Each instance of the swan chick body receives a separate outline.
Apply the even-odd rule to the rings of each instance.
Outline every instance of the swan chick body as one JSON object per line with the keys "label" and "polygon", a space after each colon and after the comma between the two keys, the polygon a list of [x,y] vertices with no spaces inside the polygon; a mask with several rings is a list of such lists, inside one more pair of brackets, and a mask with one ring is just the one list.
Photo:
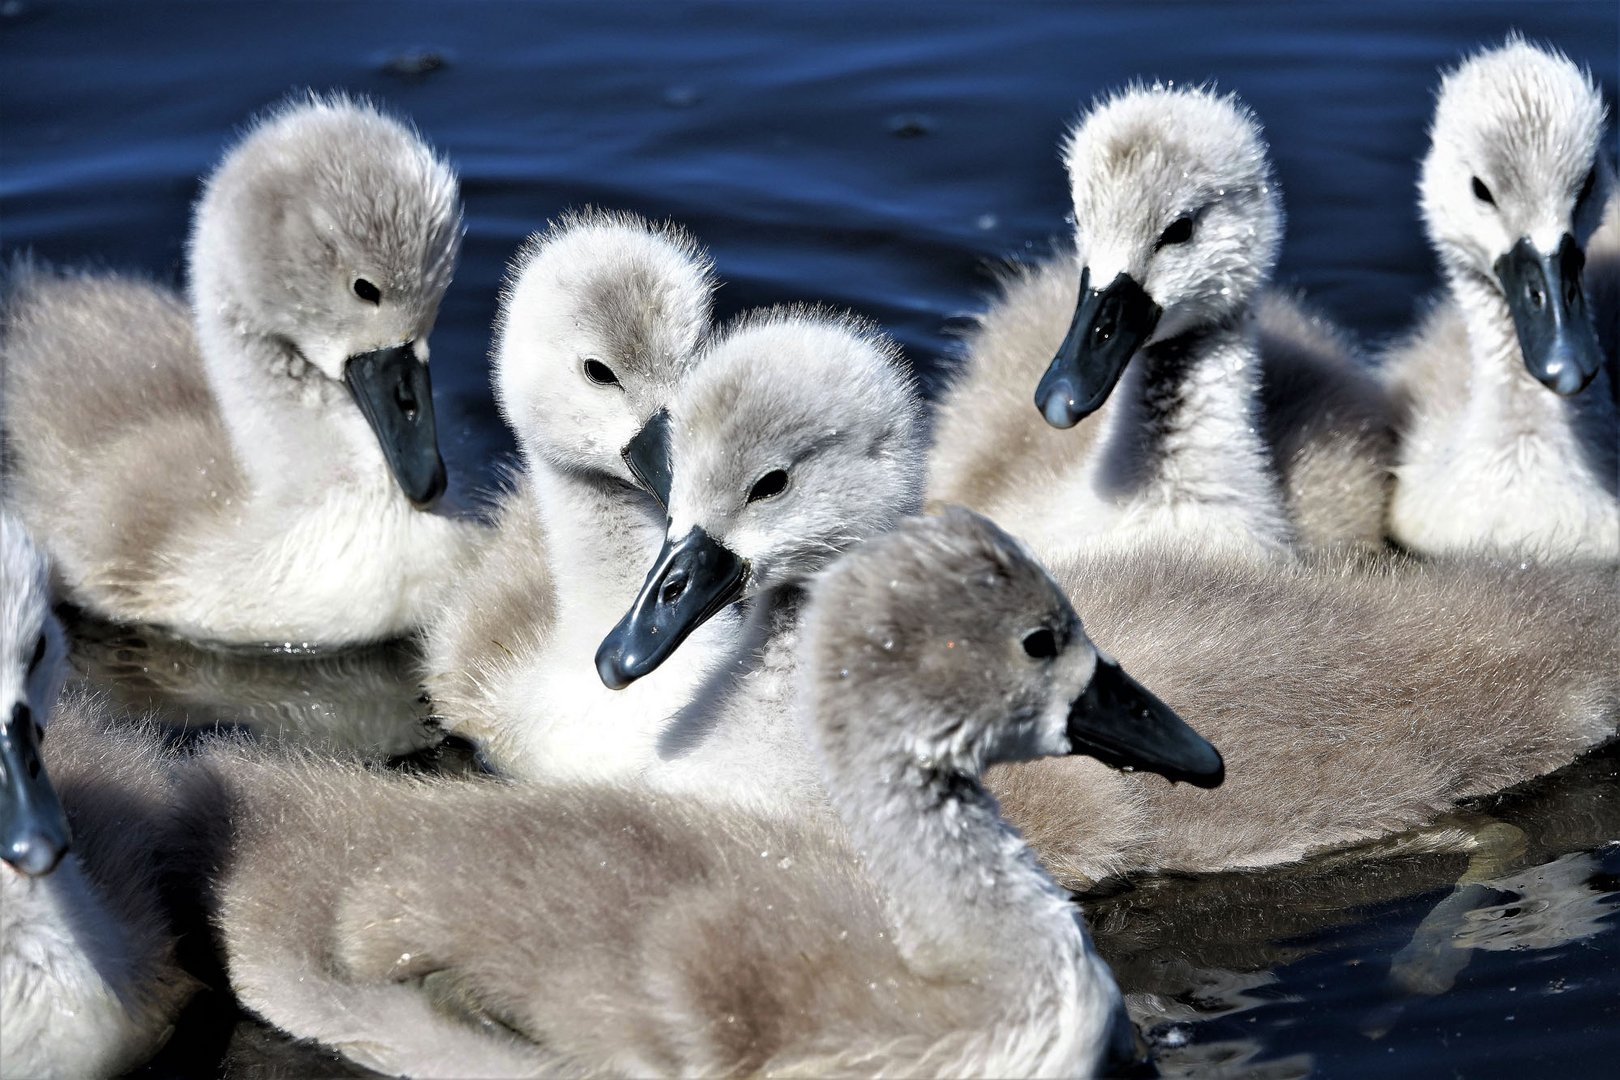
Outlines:
{"label": "swan chick body", "polygon": [[158,896],[156,858],[173,825],[166,759],[153,733],[109,720],[101,703],[77,691],[60,699],[67,645],[50,609],[45,562],[11,511],[0,507],[0,757],[4,806],[0,813],[0,873],[0,1074],[22,1077],[102,1077],[120,1074],[148,1059],[167,1039],[179,1010],[196,986],[175,964],[173,933]]}
{"label": "swan chick body", "polygon": [[1599,89],[1565,56],[1512,37],[1503,45],[1471,57],[1442,79],[1420,185],[1421,214],[1446,279],[1447,293],[1410,336],[1386,355],[1386,372],[1404,413],[1390,531],[1398,542],[1424,554],[1482,548],[1525,555],[1620,559],[1620,413],[1614,397],[1615,326],[1620,314],[1620,205],[1604,137],[1606,110]]}
{"label": "swan chick body", "polygon": [[[232,851],[214,888],[234,986],[248,1007],[297,1036],[316,1038],[373,1067],[416,1075],[508,1075],[545,1069],[657,1074],[1088,1075],[1122,1064],[1132,1044],[1118,991],[1067,895],[1042,873],[977,780],[985,763],[1112,748],[1113,760],[1209,785],[1220,781],[1220,755],[1089,644],[1064,596],[1017,544],[983,520],[962,513],[914,520],[852,552],[818,582],[807,620],[803,719],[840,815],[789,820],[620,787],[431,781],[291,762],[221,746],[199,762],[197,796],[233,806]],[[464,1058],[416,1056],[423,1028],[459,1031]],[[417,980],[482,1022],[470,1024],[434,1012]],[[447,849],[471,860],[460,874],[441,873]],[[915,591],[888,588],[893,578],[917,583]],[[923,591],[928,605],[897,603]]]}
{"label": "swan chick body", "polygon": [[824,804],[819,773],[793,717],[806,582],[841,553],[888,528],[920,506],[923,461],[919,400],[893,344],[869,325],[831,312],[789,308],[750,313],[711,344],[670,405],[668,432],[669,479],[667,533],[640,592],[595,658],[605,684],[631,688],[691,647],[685,640],[716,613],[746,612],[726,662],[656,736],[644,781],[656,789],[745,802],[752,807],[799,815]]}
{"label": "swan chick body", "polygon": [[648,764],[657,728],[686,702],[729,646],[736,618],[724,616],[703,630],[679,661],[626,693],[611,692],[598,679],[592,658],[601,638],[630,601],[663,536],[664,510],[632,468],[630,448],[661,437],[662,427],[642,435],[665,408],[709,331],[712,264],[688,235],[629,215],[591,211],[567,217],[526,243],[509,270],[491,356],[496,398],[521,447],[522,467],[496,513],[495,540],[457,575],[464,581],[426,632],[426,682],[444,726],[476,742],[487,762],[503,773],[532,778],[600,779],[634,774]]}
{"label": "swan chick body", "polygon": [[1291,562],[1256,563],[1179,545],[1076,557],[1052,567],[1099,645],[1153,686],[1168,704],[1222,747],[1230,777],[1221,790],[1196,796],[1149,778],[1093,774],[1077,762],[1038,762],[1001,770],[991,780],[1008,816],[1065,884],[1082,889],[1112,875],[1159,871],[1206,872],[1276,865],[1424,828],[1464,799],[1490,794],[1556,770],[1615,735],[1620,709],[1620,580],[1611,567],[1449,557],[1422,564],[1398,557],[1322,553]]}
{"label": "swan chick body", "polygon": [[[1284,549],[1297,537],[1313,545],[1381,542],[1391,437],[1386,397],[1339,335],[1289,297],[1261,292],[1274,264],[1282,231],[1282,209],[1258,123],[1234,98],[1159,86],[1133,88],[1098,104],[1079,122],[1064,149],[1075,208],[1075,251],[1004,280],[1003,292],[970,339],[966,365],[941,404],[931,462],[930,501],[959,501],[985,510],[1051,558],[1103,544],[1120,547],[1184,533],[1214,548],[1264,552]],[[1029,409],[1031,391],[1051,426],[1075,431],[1042,430]],[[1338,498],[1341,484],[1356,492],[1350,501]]]}
{"label": "swan chick body", "polygon": [[13,497],[18,510],[50,553],[68,599],[110,618],[163,624],[191,637],[238,643],[292,642],[333,645],[395,637],[415,627],[440,589],[446,567],[483,533],[475,524],[421,511],[445,489],[427,367],[428,339],[460,245],[460,213],[454,174],[409,128],[364,105],[333,96],[289,104],[261,121],[224,157],[198,201],[189,250],[190,303],[151,282],[111,275],[61,275],[19,264],[10,283],[1,356],[8,385],[5,426],[16,464]]}

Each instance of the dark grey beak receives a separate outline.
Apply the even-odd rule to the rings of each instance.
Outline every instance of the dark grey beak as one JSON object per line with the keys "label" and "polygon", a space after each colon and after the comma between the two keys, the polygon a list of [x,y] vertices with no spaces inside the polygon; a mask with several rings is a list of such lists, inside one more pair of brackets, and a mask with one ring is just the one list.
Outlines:
{"label": "dark grey beak", "polygon": [[668,507],[672,477],[672,470],[669,454],[669,436],[670,418],[667,410],[658,410],[624,448],[622,455],[631,473],[644,488],[654,495],[661,506]]}
{"label": "dark grey beak", "polygon": [[747,563],[696,527],[679,541],[667,540],[632,607],[603,641],[596,654],[596,667],[605,686],[620,690],[659,667],[691,633],[719,611],[742,595],[747,575]]}
{"label": "dark grey beak", "polygon": [[1574,396],[1593,380],[1603,361],[1595,327],[1587,309],[1581,279],[1585,255],[1570,233],[1562,236],[1556,253],[1544,256],[1524,237],[1493,266],[1506,296],[1526,368],[1542,384],[1560,396]]}
{"label": "dark grey beak", "polygon": [[1078,304],[1069,331],[1036,389],[1035,404],[1050,425],[1067,429],[1103,406],[1131,357],[1149,339],[1163,311],[1133,278],[1122,273],[1103,290],[1090,289],[1089,267],[1082,271]]}
{"label": "dark grey beak", "polygon": [[1073,753],[1085,753],[1113,767],[1154,772],[1166,778],[1208,788],[1218,787],[1224,779],[1224,763],[1218,751],[1157,697],[1123,671],[1119,665],[1100,656],[1091,683],[1071,705],[1067,727]]}
{"label": "dark grey beak", "polygon": [[428,366],[416,357],[412,342],[350,357],[344,367],[344,381],[375,434],[385,458],[401,490],[416,508],[423,509],[434,503],[446,488],[446,470],[437,444],[435,419]]}
{"label": "dark grey beak", "polygon": [[25,875],[37,877],[51,873],[70,847],[71,835],[66,816],[43,768],[40,758],[35,722],[28,706],[19,703],[13,707],[9,722],[0,726],[0,843],[0,858]]}

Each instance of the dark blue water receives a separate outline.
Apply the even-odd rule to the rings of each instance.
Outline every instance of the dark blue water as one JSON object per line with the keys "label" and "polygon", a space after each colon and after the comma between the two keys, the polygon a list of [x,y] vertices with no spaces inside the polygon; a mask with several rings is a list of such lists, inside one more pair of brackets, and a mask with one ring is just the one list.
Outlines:
{"label": "dark blue water", "polygon": [[[1516,27],[1589,65],[1611,98],[1620,80],[1620,10],[1607,3],[1030,5],[979,3],[622,4],[70,3],[0,0],[0,249],[180,279],[188,206],[223,145],[249,116],[298,87],[362,91],[409,115],[461,171],[469,227],[462,264],[434,336],[434,375],[448,457],[464,493],[487,482],[510,443],[489,397],[484,351],[503,262],[524,236],[567,207],[587,202],[680,220],[711,248],[723,279],[722,314],[765,302],[822,299],[874,316],[900,340],[929,388],[948,367],[961,315],[979,308],[996,264],[1039,257],[1065,228],[1066,192],[1054,145],[1083,102],[1134,77],[1214,83],[1240,93],[1266,123],[1290,216],[1281,274],[1369,342],[1399,330],[1436,281],[1411,198],[1438,67]],[[1467,859],[1416,855],[1147,886],[1093,905],[1100,935],[1168,1070],[1280,1075],[1605,1075],[1620,1051],[1619,811],[1613,754],[1469,818],[1468,828],[1519,830],[1520,840],[1462,887]],[[356,667],[320,658],[290,670],[262,660],[200,656],[153,634],[91,634],[77,661],[88,678],[178,719],[329,737],[362,699],[416,721],[419,710],[401,658],[385,652]],[[169,1057],[158,1070],[293,1076],[331,1067],[246,1024],[225,1039],[200,1021],[178,1037],[196,1053]],[[415,733],[375,736],[382,750]]]}

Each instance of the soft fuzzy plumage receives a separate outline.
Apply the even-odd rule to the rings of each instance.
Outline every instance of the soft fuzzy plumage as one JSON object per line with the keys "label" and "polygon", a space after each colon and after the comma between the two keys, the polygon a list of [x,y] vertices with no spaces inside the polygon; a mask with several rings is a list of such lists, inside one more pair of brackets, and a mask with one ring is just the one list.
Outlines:
{"label": "soft fuzzy plumage", "polygon": [[1423,826],[1460,800],[1496,791],[1553,770],[1614,735],[1620,716],[1620,583],[1614,570],[1447,558],[1422,567],[1400,559],[1323,556],[1264,565],[1169,547],[1129,555],[1082,557],[1053,567],[1096,641],[1223,750],[1228,782],[1216,793],[1190,791],[1152,779],[1103,774],[1081,762],[1033,762],[991,778],[1007,812],[1064,883],[1082,887],[1114,874],[1153,870],[1202,871],[1274,864]]}
{"label": "soft fuzzy plumage", "polygon": [[[1133,88],[1101,102],[1079,123],[1065,148],[1075,204],[1076,248],[1039,267],[1012,273],[970,337],[965,364],[941,404],[931,459],[930,500],[935,505],[958,501],[992,514],[1047,556],[1059,556],[1098,542],[1187,531],[1218,546],[1274,547],[1295,535],[1309,545],[1381,542],[1391,436],[1387,402],[1341,336],[1290,298],[1262,292],[1281,236],[1281,209],[1258,124],[1241,104],[1208,91]],[[1099,412],[1068,431],[1050,430],[1032,405],[1032,395],[1074,316],[1081,265],[1089,266],[1094,289],[1128,273],[1165,309],[1160,324]],[[1160,245],[1157,238],[1171,221],[1190,213],[1194,222],[1191,242]],[[1179,334],[1203,339],[1185,357],[1172,344]]]}
{"label": "soft fuzzy plumage", "polygon": [[[892,342],[869,324],[831,312],[790,308],[751,313],[714,341],[671,405],[669,539],[677,542],[696,529],[744,561],[748,569],[740,604],[746,620],[722,667],[658,735],[646,780],[657,788],[744,801],[790,814],[809,812],[821,802],[820,781],[793,718],[794,688],[804,646],[800,636],[804,584],[839,554],[888,529],[919,506],[922,472],[919,400]],[[754,484],[776,469],[785,472],[785,489],[767,499],[752,499]]]}
{"label": "soft fuzzy plumage", "polygon": [[[1099,664],[1061,593],[1017,545],[987,523],[961,514],[913,521],[845,557],[817,588],[804,666],[811,731],[846,827],[823,815],[792,821],[619,788],[427,781],[291,760],[226,745],[210,749],[189,774],[200,819],[227,823],[215,892],[233,985],[249,1007],[298,1036],[320,1040],[373,1067],[422,1075],[511,1075],[555,1070],[672,1075],[753,1073],[1075,1075],[1091,1073],[1130,1045],[1117,992],[1067,897],[1044,876],[974,778],[986,762],[1068,751],[1067,718]],[[1031,660],[1020,642],[1038,624],[1062,629],[1065,647],[1054,660]],[[895,612],[917,593],[933,599],[921,624]],[[934,676],[945,662],[964,696],[942,697]],[[907,592],[884,587],[895,576],[918,584]]]}
{"label": "soft fuzzy plumage", "polygon": [[487,760],[502,772],[529,777],[599,778],[632,774],[646,765],[657,726],[683,705],[714,662],[709,652],[726,648],[736,620],[723,617],[699,636],[679,662],[623,693],[603,687],[591,659],[603,635],[631,600],[661,538],[665,512],[633,476],[622,452],[651,417],[666,407],[709,331],[712,266],[688,234],[629,215],[589,211],[567,217],[529,241],[514,259],[503,292],[491,361],[497,398],[525,459],[497,510],[493,543],[456,569],[457,589],[427,628],[425,682],[446,727],[476,742]]}
{"label": "soft fuzzy plumage", "polygon": [[[0,508],[0,702],[9,723],[49,719],[41,753],[44,771],[66,809],[73,836],[72,850],[49,872],[34,878],[0,863],[0,1072],[9,1077],[98,1077],[119,1074],[149,1058],[169,1035],[175,1016],[196,985],[175,965],[175,939],[159,896],[158,858],[177,841],[167,756],[153,731],[111,719],[103,702],[78,691],[57,699],[65,664],[62,637],[49,610],[44,564],[10,512]],[[47,645],[31,665],[42,634]],[[33,714],[14,714],[17,704]]]}
{"label": "soft fuzzy plumage", "polygon": [[[1616,326],[1620,319],[1620,204],[1604,132],[1607,115],[1600,90],[1567,57],[1516,38],[1468,59],[1442,80],[1420,186],[1422,217],[1447,281],[1447,293],[1386,356],[1387,375],[1403,412],[1397,486],[1391,509],[1391,532],[1400,543],[1424,554],[1481,548],[1526,554],[1620,560],[1620,413],[1615,399]],[[1558,397],[1527,371],[1515,324],[1493,265],[1524,237],[1542,252],[1555,252],[1566,233],[1585,249],[1584,289],[1606,362],[1591,384],[1572,397]]]}
{"label": "soft fuzzy plumage", "polygon": [[[390,473],[376,437],[343,382],[345,357],[409,341],[425,363],[426,341],[454,263],[461,228],[454,175],[412,131],[368,106],[336,97],[294,102],[262,120],[226,155],[198,202],[190,252],[191,304],[151,282],[114,275],[61,275],[18,263],[9,282],[0,355],[7,387],[5,420],[17,508],[51,553],[66,593],[74,602],[113,618],[165,624],[191,636],[236,642],[295,641],[333,644],[393,637],[416,626],[453,558],[477,541],[477,526],[412,509]],[[382,291],[372,304],[350,289],[360,276]]]}

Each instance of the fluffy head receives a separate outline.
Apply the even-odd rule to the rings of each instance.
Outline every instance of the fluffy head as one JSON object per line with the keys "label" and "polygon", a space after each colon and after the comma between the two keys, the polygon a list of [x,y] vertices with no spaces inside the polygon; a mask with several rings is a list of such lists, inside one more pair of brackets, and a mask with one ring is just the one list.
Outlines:
{"label": "fluffy head", "polygon": [[1190,327],[1217,321],[1245,305],[1269,276],[1277,258],[1284,221],[1259,122],[1235,97],[1218,95],[1207,89],[1178,89],[1159,85],[1132,88],[1097,103],[1078,123],[1061,151],[1071,179],[1079,266],[1090,269],[1090,286],[1103,290],[1121,273],[1132,277],[1164,311],[1154,338],[1170,338]]}
{"label": "fluffy head", "polygon": [[329,379],[341,379],[346,358],[416,340],[421,360],[443,295],[452,275],[461,237],[461,218],[455,173],[410,128],[362,101],[314,95],[274,110],[231,149],[207,183],[196,210],[190,248],[192,293],[201,316],[228,318],[233,333],[283,339]]}
{"label": "fluffy head", "polygon": [[1495,287],[1494,263],[1524,237],[1543,253],[1555,253],[1565,232],[1583,245],[1599,223],[1613,180],[1608,164],[1598,152],[1607,113],[1597,86],[1564,55],[1511,36],[1502,46],[1472,56],[1442,79],[1431,131],[1431,146],[1421,168],[1420,201],[1429,236],[1449,276],[1479,278]]}
{"label": "fluffy head", "polygon": [[1071,752],[1067,730],[1070,705],[1089,685],[1098,659],[1064,593],[1024,547],[987,519],[957,506],[935,516],[912,518],[839,560],[816,581],[807,617],[806,716],[819,716],[822,749],[833,759],[846,762],[878,759],[928,770],[976,777],[987,764]]}
{"label": "fluffy head", "polygon": [[749,590],[765,589],[815,572],[836,553],[890,526],[920,505],[924,466],[919,401],[893,344],[872,326],[848,317],[806,309],[777,309],[745,317],[709,348],[671,407],[670,457],[673,474],[670,499],[670,537],[679,539],[696,526],[750,564]]}
{"label": "fluffy head", "polygon": [[65,668],[65,637],[51,609],[47,565],[43,557],[18,519],[8,509],[0,508],[0,724],[11,723],[18,706],[24,707],[35,722],[44,723],[60,694]]}
{"label": "fluffy head", "polygon": [[711,260],[686,233],[672,226],[655,226],[633,215],[589,212],[571,215],[530,239],[514,259],[503,292],[492,357],[497,400],[526,453],[564,469],[589,468],[632,481],[620,452],[654,413],[668,404],[709,327],[713,281]]}

